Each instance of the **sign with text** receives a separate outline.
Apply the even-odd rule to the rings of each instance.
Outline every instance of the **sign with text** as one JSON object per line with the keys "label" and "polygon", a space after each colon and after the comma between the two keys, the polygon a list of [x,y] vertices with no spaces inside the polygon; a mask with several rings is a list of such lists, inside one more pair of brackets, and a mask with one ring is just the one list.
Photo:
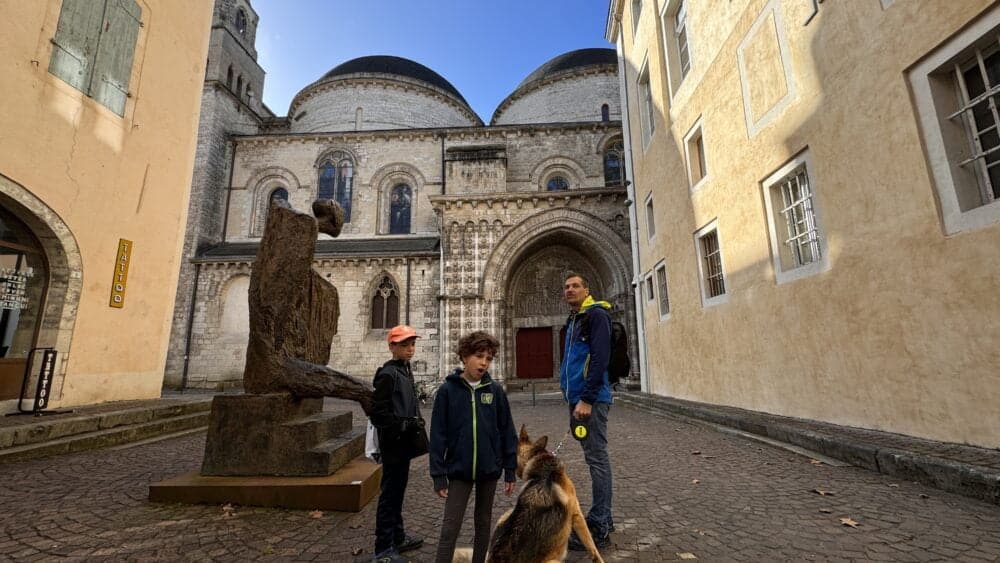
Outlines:
{"label": "sign with text", "polygon": [[124,239],[120,239],[117,253],[109,306],[116,308],[122,308],[124,305],[125,292],[129,267],[131,261],[132,247],[132,241]]}
{"label": "sign with text", "polygon": [[26,291],[27,282],[29,278],[33,277],[33,269],[19,270],[15,268],[0,268],[0,310],[21,310],[27,308],[29,303]]}

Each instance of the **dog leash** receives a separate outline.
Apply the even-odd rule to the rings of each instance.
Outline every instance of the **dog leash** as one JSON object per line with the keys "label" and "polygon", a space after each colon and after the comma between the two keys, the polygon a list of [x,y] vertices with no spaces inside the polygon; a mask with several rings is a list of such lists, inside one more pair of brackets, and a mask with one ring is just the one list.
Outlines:
{"label": "dog leash", "polygon": [[557,456],[560,449],[561,449],[566,438],[569,436],[570,432],[567,430],[563,437],[560,441],[556,448],[552,451],[552,456]]}

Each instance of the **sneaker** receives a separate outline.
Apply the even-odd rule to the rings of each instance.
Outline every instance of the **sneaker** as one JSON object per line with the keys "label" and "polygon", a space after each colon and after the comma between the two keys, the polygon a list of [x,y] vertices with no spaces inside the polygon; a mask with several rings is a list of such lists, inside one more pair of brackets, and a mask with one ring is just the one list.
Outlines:
{"label": "sneaker", "polygon": [[405,535],[402,540],[400,540],[394,543],[395,549],[400,553],[416,549],[422,546],[423,542],[423,537],[417,536]]}
{"label": "sneaker", "polygon": [[379,553],[374,556],[372,563],[410,563],[409,559],[399,554],[399,553],[394,547]]}
{"label": "sneaker", "polygon": [[[586,551],[587,549],[575,532],[572,532],[568,543],[568,549],[574,551]],[[592,538],[596,547],[601,548],[608,547],[611,543],[609,534],[605,534],[602,536],[592,534]]]}

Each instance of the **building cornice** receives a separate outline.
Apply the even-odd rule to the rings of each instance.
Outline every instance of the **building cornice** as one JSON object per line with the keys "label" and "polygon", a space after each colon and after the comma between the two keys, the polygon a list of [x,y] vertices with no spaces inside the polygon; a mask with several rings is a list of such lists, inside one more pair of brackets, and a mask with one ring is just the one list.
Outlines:
{"label": "building cornice", "polygon": [[531,209],[557,207],[592,201],[597,203],[606,202],[612,203],[620,201],[623,206],[628,194],[623,185],[614,187],[586,188],[552,192],[540,191],[475,194],[433,195],[429,198],[435,212],[440,213],[463,209],[467,207],[472,210],[482,207],[486,209],[500,208]]}

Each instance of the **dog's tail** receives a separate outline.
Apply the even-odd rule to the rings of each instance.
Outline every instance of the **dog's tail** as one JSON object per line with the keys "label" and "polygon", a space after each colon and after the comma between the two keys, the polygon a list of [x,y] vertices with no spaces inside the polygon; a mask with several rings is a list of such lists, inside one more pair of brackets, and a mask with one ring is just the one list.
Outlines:
{"label": "dog's tail", "polygon": [[452,563],[472,563],[472,558],[473,552],[472,548],[460,548],[455,550],[453,558]]}

